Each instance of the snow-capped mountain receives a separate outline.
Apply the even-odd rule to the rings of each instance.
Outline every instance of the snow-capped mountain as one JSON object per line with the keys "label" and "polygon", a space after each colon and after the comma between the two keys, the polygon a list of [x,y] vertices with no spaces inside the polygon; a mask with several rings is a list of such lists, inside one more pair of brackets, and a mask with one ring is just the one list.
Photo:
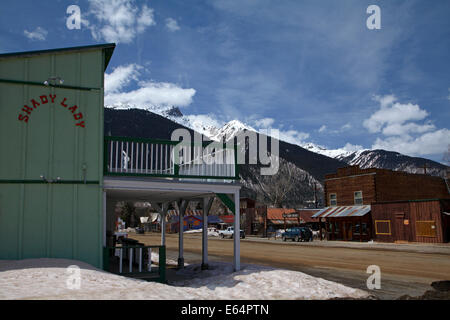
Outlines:
{"label": "snow-capped mountain", "polygon": [[[323,204],[322,184],[326,174],[335,172],[339,168],[348,165],[359,165],[364,168],[375,167],[419,173],[423,173],[425,163],[427,173],[441,176],[447,167],[427,159],[410,157],[396,153],[382,150],[367,150],[351,151],[343,149],[331,150],[312,144],[297,145],[280,140],[279,148],[280,168],[280,174],[270,177],[259,176],[259,165],[241,165],[240,170],[241,182],[243,186],[241,195],[258,199],[269,204],[272,200],[268,200],[261,188],[268,189],[278,184],[292,186],[289,197],[282,201],[282,205],[299,208],[310,205],[314,195],[315,189],[317,189],[319,203]],[[105,123],[105,135],[113,136],[136,137],[163,139],[170,139],[173,131],[180,128],[188,129],[192,135],[194,131],[204,134],[209,139],[219,140],[224,136],[229,137],[233,136],[244,130],[256,130],[250,126],[236,120],[221,125],[213,122],[209,117],[185,116],[176,108],[168,108],[157,113],[139,109],[127,108],[106,108],[104,113]],[[284,179],[292,176],[292,181]]]}
{"label": "snow-capped mountain", "polygon": [[[358,165],[362,168],[376,167],[413,173],[424,173],[424,166],[426,166],[426,173],[444,177],[447,167],[444,165],[434,161],[422,158],[406,156],[396,152],[381,150],[372,150],[368,149],[354,150],[352,146],[335,149],[330,149],[310,142],[306,143],[300,141],[294,145],[314,153],[334,159],[349,165]],[[214,116],[206,115],[183,115],[179,108],[171,106],[163,107],[151,106],[147,108],[150,112],[155,113],[180,125],[186,127],[202,134],[206,138],[214,141],[229,140],[245,130],[259,132],[255,128],[238,120],[232,120],[226,123],[216,120]],[[289,158],[288,154],[293,148],[288,146],[285,148],[280,148],[280,152],[284,153]],[[108,108],[117,109],[133,109],[128,106],[114,106]],[[293,143],[282,142],[288,145]]]}
{"label": "snow-capped mountain", "polygon": [[218,129],[216,133],[213,136],[209,137],[213,140],[218,141],[225,139],[225,141],[230,139],[234,137],[243,131],[246,130],[257,132],[257,130],[250,126],[241,122],[238,120],[232,120],[227,123],[222,127]]}
{"label": "snow-capped mountain", "polygon": [[333,149],[328,149],[322,146],[312,143],[308,143],[300,144],[300,146],[310,151],[324,155],[332,158],[341,159],[346,158],[354,154],[356,156],[367,150],[368,149],[354,150],[350,150],[344,147],[343,148]]}

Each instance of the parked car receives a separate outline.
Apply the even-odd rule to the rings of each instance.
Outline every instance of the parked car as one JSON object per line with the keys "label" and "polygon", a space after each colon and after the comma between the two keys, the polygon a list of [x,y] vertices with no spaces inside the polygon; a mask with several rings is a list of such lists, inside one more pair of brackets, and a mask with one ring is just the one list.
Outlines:
{"label": "parked car", "polygon": [[[233,238],[234,236],[234,227],[229,227],[224,230],[219,230],[219,235],[222,239],[226,237]],[[245,238],[245,234],[243,230],[240,230],[240,238]]]}
{"label": "parked car", "polygon": [[285,241],[289,239],[299,242],[300,241],[312,241],[313,239],[313,235],[312,231],[308,228],[304,227],[293,227],[295,228],[290,228],[286,230],[287,231],[282,234],[282,240]]}
{"label": "parked car", "polygon": [[145,232],[144,227],[140,226],[141,227],[136,227],[135,230],[137,234],[144,234]]}

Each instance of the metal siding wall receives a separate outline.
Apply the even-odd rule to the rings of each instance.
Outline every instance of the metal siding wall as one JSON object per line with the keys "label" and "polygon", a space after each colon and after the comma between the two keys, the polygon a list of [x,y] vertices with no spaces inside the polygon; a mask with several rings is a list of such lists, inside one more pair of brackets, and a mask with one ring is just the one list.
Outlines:
{"label": "metal siding wall", "polygon": [[[13,84],[0,83],[0,180],[39,180],[42,174],[51,179],[72,180],[83,180],[83,163],[87,167],[86,180],[102,182],[103,176],[102,164],[103,134],[103,90],[87,91]],[[0,259],[15,259],[45,257],[70,258],[79,259],[100,267],[102,263],[101,245],[102,215],[102,192],[100,184],[22,184],[0,183]],[[103,53],[101,49],[84,52],[67,52],[59,54],[46,54],[40,56],[0,59],[0,78],[7,79],[42,82],[52,76],[60,76],[67,85],[99,88],[103,87]],[[54,103],[42,104],[31,112],[28,123],[18,120],[18,115],[25,104],[32,108],[31,99],[41,102],[39,96],[57,94]],[[76,121],[68,108],[76,104],[86,123],[86,128],[75,127]],[[62,98],[66,98],[67,109],[61,105]]]}

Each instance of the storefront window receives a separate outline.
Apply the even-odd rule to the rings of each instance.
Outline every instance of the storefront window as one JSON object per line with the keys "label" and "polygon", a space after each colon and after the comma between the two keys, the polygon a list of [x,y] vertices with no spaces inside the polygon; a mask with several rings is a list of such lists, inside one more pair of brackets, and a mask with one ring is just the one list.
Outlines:
{"label": "storefront window", "polygon": [[360,232],[360,224],[356,224],[355,227],[354,235],[355,233],[355,235],[358,234],[359,236]]}
{"label": "storefront window", "polygon": [[362,223],[362,234],[367,235],[367,223]]}

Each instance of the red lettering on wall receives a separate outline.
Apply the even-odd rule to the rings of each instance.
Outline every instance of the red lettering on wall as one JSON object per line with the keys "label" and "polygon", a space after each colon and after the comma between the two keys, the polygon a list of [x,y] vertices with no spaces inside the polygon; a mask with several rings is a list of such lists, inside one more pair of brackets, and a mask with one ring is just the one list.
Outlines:
{"label": "red lettering on wall", "polygon": [[30,113],[34,110],[26,105],[25,104],[23,109],[22,107],[22,111],[26,112],[28,114],[32,114]]}
{"label": "red lettering on wall", "polygon": [[38,102],[33,99],[31,101],[33,105],[34,109],[36,109],[36,107],[40,105]]}
{"label": "red lettering on wall", "polygon": [[[32,111],[42,104],[46,104],[50,102],[46,94],[39,96],[41,103],[32,98],[30,101],[33,107],[29,107],[28,105],[24,105],[21,111],[24,111],[18,115],[18,120],[27,123],[30,119],[29,115],[31,115]],[[78,105],[74,105],[68,109],[68,105],[66,104],[67,98],[63,98],[63,99],[60,103],[61,106],[66,108],[72,112],[74,120],[78,121],[75,125],[79,127],[85,128],[85,121],[79,121],[84,118],[82,112],[75,113],[78,109]],[[54,103],[56,95],[49,94],[48,96],[50,97],[51,103]]]}
{"label": "red lettering on wall", "polygon": [[73,106],[68,109],[71,110],[72,114],[73,113],[76,111],[77,107],[76,105]]}
{"label": "red lettering on wall", "polygon": [[41,97],[40,95],[41,102],[42,104],[46,104],[48,103],[48,99],[46,95],[42,95]]}
{"label": "red lettering on wall", "polygon": [[26,114],[25,116],[21,114],[19,114],[19,118],[18,116],[19,121],[23,121],[27,123],[29,118]]}
{"label": "red lettering on wall", "polygon": [[66,107],[68,106],[64,103],[67,99],[65,97],[64,99],[61,103],[61,106]]}

